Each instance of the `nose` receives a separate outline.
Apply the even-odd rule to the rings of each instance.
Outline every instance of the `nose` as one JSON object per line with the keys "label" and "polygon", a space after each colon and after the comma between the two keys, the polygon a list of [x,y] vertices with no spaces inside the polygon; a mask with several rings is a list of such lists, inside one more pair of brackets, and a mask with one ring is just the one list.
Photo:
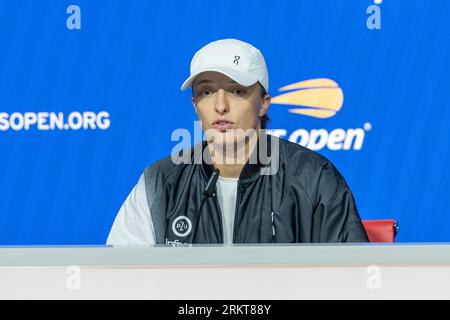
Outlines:
{"label": "nose", "polygon": [[216,96],[217,98],[215,102],[215,108],[218,113],[222,115],[229,111],[229,106],[227,101],[226,96],[225,90],[221,89],[219,89]]}

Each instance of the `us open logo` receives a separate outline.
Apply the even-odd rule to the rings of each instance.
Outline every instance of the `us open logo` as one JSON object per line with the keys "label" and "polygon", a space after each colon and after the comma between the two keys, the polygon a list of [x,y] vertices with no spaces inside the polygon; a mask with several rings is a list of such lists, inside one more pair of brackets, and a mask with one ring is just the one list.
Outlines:
{"label": "us open logo", "polygon": [[329,118],[334,116],[342,107],[344,99],[344,95],[342,90],[336,82],[331,79],[325,78],[319,78],[315,79],[311,79],[284,86],[278,90],[282,92],[286,92],[272,98],[271,101],[274,104],[279,104],[283,105],[294,106],[294,108],[289,109],[288,112],[298,114],[319,118]]}
{"label": "us open logo", "polygon": [[190,233],[192,229],[192,223],[188,217],[184,216],[179,216],[173,221],[172,225],[172,229],[175,235],[179,237],[185,237],[190,234]]}
{"label": "us open logo", "polygon": [[[271,99],[272,104],[288,106],[287,112],[321,119],[334,117],[342,108],[344,100],[344,94],[342,89],[336,81],[326,78],[317,78],[298,82],[283,87],[278,90],[283,93],[276,96]],[[267,133],[279,137],[285,137],[290,141],[303,146],[311,150],[318,151],[326,148],[332,151],[345,150],[352,150],[356,151],[361,150],[367,133],[372,130],[372,124],[369,122],[365,122],[362,127],[342,128],[336,128],[330,131],[324,128],[311,129],[299,128],[290,133],[285,128],[269,129]]]}

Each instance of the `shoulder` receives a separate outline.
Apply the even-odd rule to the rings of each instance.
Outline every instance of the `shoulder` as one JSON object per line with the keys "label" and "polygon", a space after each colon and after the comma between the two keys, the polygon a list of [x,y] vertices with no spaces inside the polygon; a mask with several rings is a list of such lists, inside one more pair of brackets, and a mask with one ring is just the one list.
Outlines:
{"label": "shoulder", "polygon": [[172,156],[168,156],[166,157],[156,161],[153,163],[147,166],[144,171],[144,175],[147,176],[161,175],[161,178],[167,178],[172,172],[176,171],[177,167],[177,166],[172,160]]}
{"label": "shoulder", "polygon": [[338,190],[344,191],[348,189],[346,182],[338,170],[330,160],[323,156],[302,146],[280,138],[279,144],[280,156],[280,164],[284,169],[286,175],[292,183],[299,184],[304,191],[308,196],[313,205],[321,193],[332,194]]}
{"label": "shoulder", "polygon": [[279,142],[279,148],[280,160],[284,165],[292,174],[299,175],[306,171],[311,172],[316,172],[320,173],[324,167],[332,165],[331,161],[324,156],[317,153],[298,144],[289,141],[282,138],[276,138]]}
{"label": "shoulder", "polygon": [[147,186],[157,184],[164,184],[171,179],[175,178],[182,173],[185,169],[190,167],[195,163],[194,159],[195,155],[194,154],[196,147],[184,149],[179,152],[163,158],[149,165],[145,168],[144,173],[145,183]]}

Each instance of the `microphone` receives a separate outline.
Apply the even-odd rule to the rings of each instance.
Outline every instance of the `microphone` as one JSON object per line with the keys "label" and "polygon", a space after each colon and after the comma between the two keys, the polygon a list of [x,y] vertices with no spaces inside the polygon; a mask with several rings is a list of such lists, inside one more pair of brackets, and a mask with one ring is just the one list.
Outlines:
{"label": "microphone", "polygon": [[220,170],[219,169],[215,169],[212,174],[203,192],[203,196],[211,197],[214,193],[214,189],[217,182],[218,178],[220,174]]}
{"label": "microphone", "polygon": [[198,211],[193,233],[192,242],[194,242],[197,230],[200,220],[202,212],[203,207],[206,202],[208,198],[212,197],[214,194],[215,188],[218,178],[220,174],[220,170],[219,169],[215,169],[210,177],[204,190],[203,191],[203,196],[199,211]]}

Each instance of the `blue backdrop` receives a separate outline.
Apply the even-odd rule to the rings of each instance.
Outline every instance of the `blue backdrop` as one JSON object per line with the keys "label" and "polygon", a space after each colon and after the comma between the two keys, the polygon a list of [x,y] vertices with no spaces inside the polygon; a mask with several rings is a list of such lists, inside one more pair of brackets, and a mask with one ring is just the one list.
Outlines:
{"label": "blue backdrop", "polygon": [[290,113],[287,105],[273,104],[270,109],[270,129],[281,129],[286,138],[295,139],[295,132],[311,133],[318,129],[330,139],[332,132],[347,135],[355,128],[364,137],[350,142],[348,146],[333,150],[327,145],[316,150],[335,162],[353,191],[363,219],[397,218],[401,227],[397,241],[450,241],[449,171],[446,164],[450,161],[449,49],[450,43],[450,2],[446,0],[422,1],[385,0],[380,6],[381,29],[369,29],[366,22],[372,15],[366,12],[373,0],[214,1],[136,1],[99,0],[93,1],[16,0],[0,2],[0,245],[43,244],[103,244],[120,206],[147,165],[169,154],[177,142],[171,141],[171,132],[178,127],[192,129],[196,116],[190,101],[190,92],[179,92],[180,85],[188,75],[191,57],[200,47],[213,40],[232,37],[253,43],[265,55],[270,75],[270,95],[279,96],[279,88],[301,81],[320,78],[333,79],[342,90],[344,98],[341,109],[333,116],[325,118]]}

